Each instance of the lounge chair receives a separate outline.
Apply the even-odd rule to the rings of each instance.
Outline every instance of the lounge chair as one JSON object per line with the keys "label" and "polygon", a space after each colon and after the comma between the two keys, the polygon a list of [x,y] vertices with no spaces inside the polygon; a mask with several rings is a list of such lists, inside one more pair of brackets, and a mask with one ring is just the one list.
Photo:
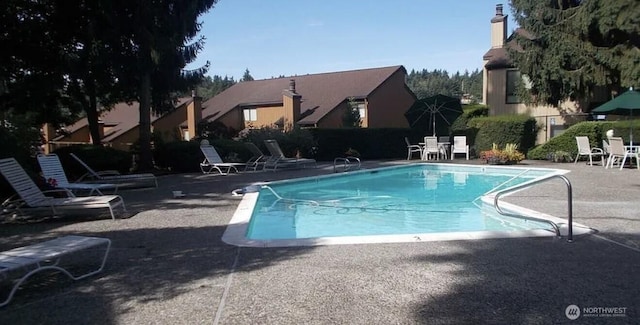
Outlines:
{"label": "lounge chair", "polygon": [[114,184],[86,183],[75,183],[69,182],[67,178],[59,158],[56,154],[50,154],[48,155],[40,154],[36,157],[40,166],[44,177],[48,182],[53,183],[54,187],[67,189],[73,191],[74,193],[78,191],[88,191],[88,196],[96,193],[99,195],[103,195],[102,190],[109,189],[113,189],[113,193],[117,193],[118,186]]}
{"label": "lounge chair", "polygon": [[414,153],[418,153],[421,160],[422,158],[422,148],[420,145],[416,144],[411,144],[407,136],[404,139],[407,146],[407,160],[411,160],[412,157]]}
{"label": "lounge chair", "polygon": [[[55,270],[63,273],[74,280],[79,280],[98,273],[103,270],[112,243],[108,238],[77,236],[72,235],[61,237],[47,241],[6,251],[0,253],[0,279],[12,283],[12,288],[5,300],[0,300],[0,307],[7,305],[11,300],[21,284],[34,274],[42,271]],[[97,258],[92,268],[78,268],[74,267],[80,257]],[[95,250],[102,250],[101,254],[94,254]]]}
{"label": "lounge chair", "polygon": [[271,155],[271,157],[265,162],[264,169],[266,170],[270,169],[274,171],[280,167],[286,167],[290,166],[306,168],[306,166],[310,165],[317,166],[316,160],[314,159],[294,157],[286,157],[280,147],[276,140],[264,140],[264,142]]}
{"label": "lounge chair", "polygon": [[604,151],[600,148],[595,147],[591,149],[589,139],[587,136],[576,136],[575,138],[577,143],[578,151],[574,163],[578,163],[577,162],[580,156],[589,156],[589,165],[593,167],[593,157],[600,157],[602,165],[605,165]]}
{"label": "lounge chair", "polygon": [[623,140],[621,137],[613,137],[609,138],[609,142],[610,140],[609,155],[605,168],[613,167],[614,162],[620,160],[620,169],[622,170],[628,157],[631,159],[635,158],[637,168],[640,169],[640,155],[638,152],[634,152],[625,148]]}
{"label": "lounge chair", "polygon": [[203,140],[200,145],[200,149],[205,157],[203,161],[200,164],[200,168],[203,174],[207,174],[212,173],[214,170],[218,172],[222,175],[228,175],[233,169],[237,174],[238,170],[237,167],[246,165],[243,163],[228,163],[224,162],[216,150],[207,140]]}
{"label": "lounge chair", "polygon": [[465,154],[466,158],[466,160],[469,160],[469,146],[466,142],[466,136],[454,136],[454,139],[453,144],[451,148],[451,152],[450,159],[453,160],[455,156],[455,154]]}
{"label": "lounge chair", "polygon": [[121,174],[117,171],[113,170],[100,171],[96,171],[89,166],[81,159],[73,153],[69,154],[87,170],[87,173],[80,177],[77,182],[87,181],[86,182],[118,183],[120,187],[127,186],[139,187],[140,186],[148,186],[152,184],[156,187],[158,187],[157,179],[154,174],[149,173],[131,174]]}
{"label": "lounge chair", "polygon": [[255,171],[260,170],[258,169],[263,168],[265,163],[270,157],[264,154],[254,143],[250,142],[246,142],[245,144],[252,154],[252,157],[246,162],[245,171],[251,169]]}
{"label": "lounge chair", "polygon": [[422,150],[423,150],[422,157],[423,160],[430,160],[431,157],[435,157],[436,161],[440,159],[440,153],[441,151],[439,146],[438,143],[437,137],[433,136],[428,136],[424,137],[424,146]]}
{"label": "lounge chair", "polygon": [[79,197],[75,197],[71,191],[62,189],[56,191],[64,191],[68,197],[59,198],[49,197],[42,191],[38,187],[14,158],[0,159],[0,172],[14,189],[20,198],[15,200],[15,196],[9,198],[2,203],[3,210],[11,210],[22,214],[24,209],[35,213],[43,211],[54,217],[59,213],[85,211],[89,209],[103,208],[107,208],[113,220],[115,220],[115,216],[114,209],[120,206],[126,214],[126,208],[122,197],[115,195],[110,195]]}

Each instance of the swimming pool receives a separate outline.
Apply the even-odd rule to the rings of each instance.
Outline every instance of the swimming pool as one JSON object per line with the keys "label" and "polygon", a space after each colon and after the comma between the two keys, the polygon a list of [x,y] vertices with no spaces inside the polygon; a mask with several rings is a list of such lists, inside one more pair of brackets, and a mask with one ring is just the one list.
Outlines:
{"label": "swimming pool", "polygon": [[[390,167],[339,174],[275,182],[253,186],[254,192],[245,194],[222,239],[227,243],[244,246],[286,246],[349,243],[392,242],[457,239],[552,235],[552,227],[547,223],[499,215],[492,206],[484,203],[482,198],[495,191],[554,175],[563,174],[568,171],[554,169],[481,166],[442,164],[413,164],[396,167]],[[536,213],[522,210],[518,213]]]}

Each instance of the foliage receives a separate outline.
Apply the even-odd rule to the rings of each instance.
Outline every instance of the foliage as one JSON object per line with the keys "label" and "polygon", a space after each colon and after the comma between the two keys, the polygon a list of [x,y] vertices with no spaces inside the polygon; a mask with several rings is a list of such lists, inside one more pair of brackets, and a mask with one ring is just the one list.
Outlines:
{"label": "foliage", "polygon": [[463,106],[463,113],[452,123],[451,127],[451,131],[452,135],[464,135],[471,136],[468,133],[468,122],[472,119],[476,117],[488,116],[488,108],[486,105],[478,104],[469,105]]}
{"label": "foliage", "polygon": [[566,152],[575,157],[578,152],[578,146],[576,142],[576,136],[588,136],[591,147],[602,148],[602,139],[604,139],[607,130],[612,129],[618,135],[623,135],[622,130],[626,130],[626,137],[629,133],[628,129],[624,129],[624,122],[598,122],[588,121],[578,123],[571,126],[561,134],[550,139],[546,143],[539,145],[532,149],[527,154],[527,158],[542,160],[549,159],[550,154],[562,151]]}
{"label": "foliage", "polygon": [[484,160],[488,163],[495,164],[510,164],[517,163],[524,160],[525,156],[523,153],[517,150],[518,145],[514,143],[507,143],[504,148],[505,149],[500,149],[496,143],[493,143],[491,149],[482,151],[480,153],[480,159]]}
{"label": "foliage", "polygon": [[277,141],[286,157],[294,157],[299,151],[302,157],[311,158],[315,158],[317,150],[317,144],[312,134],[309,129],[302,129],[297,127],[285,132],[280,129],[269,127],[265,127],[258,129],[253,129],[241,132],[240,131],[239,140],[242,141],[252,142],[264,152],[268,152],[264,144],[264,140],[273,139]]}
{"label": "foliage", "polygon": [[247,68],[244,73],[242,79],[241,77],[240,82],[251,81],[255,80],[254,79],[251,75],[248,68]]}
{"label": "foliage", "polygon": [[333,161],[334,157],[343,157],[349,148],[358,151],[363,159],[389,159],[406,158],[407,153],[406,145],[404,141],[404,137],[408,137],[415,143],[425,135],[412,133],[412,129],[404,128],[340,128],[338,129],[310,129],[317,142],[317,160]]}
{"label": "foliage", "polygon": [[408,87],[415,93],[418,98],[424,98],[439,94],[459,98],[466,97],[470,97],[473,102],[478,102],[482,97],[482,70],[474,70],[473,72],[465,71],[463,75],[458,72],[452,75],[443,70],[437,70],[429,71],[424,69],[421,71],[412,70],[408,75],[407,82]]}
{"label": "foliage", "polygon": [[468,123],[469,127],[475,135],[470,142],[474,143],[476,152],[487,150],[495,143],[500,146],[504,146],[508,143],[512,143],[517,144],[522,151],[526,152],[534,146],[537,133],[536,122],[534,118],[524,115],[504,115],[502,116],[479,117],[471,119]]}
{"label": "foliage", "polygon": [[521,29],[513,35],[516,46],[510,47],[509,54],[514,64],[533,84],[529,92],[532,96],[526,101],[556,105],[563,99],[588,100],[596,89],[600,87],[610,90],[619,90],[640,84],[640,25],[637,18],[640,14],[640,3],[636,0],[601,0],[589,1],[573,0],[551,1],[523,0],[510,0],[514,18]]}
{"label": "foliage", "polygon": [[[224,78],[215,74],[213,77],[209,76],[205,76],[201,82],[196,86],[196,92],[198,96],[202,97],[203,101],[213,97],[218,94],[222,92],[235,84],[237,82],[232,77],[224,76]],[[187,91],[182,93],[182,97],[191,96],[191,92]]]}
{"label": "foliage", "polygon": [[361,127],[362,122],[358,107],[353,97],[349,97],[347,100],[347,106],[343,114],[342,119],[342,123],[343,127],[357,127],[355,128]]}

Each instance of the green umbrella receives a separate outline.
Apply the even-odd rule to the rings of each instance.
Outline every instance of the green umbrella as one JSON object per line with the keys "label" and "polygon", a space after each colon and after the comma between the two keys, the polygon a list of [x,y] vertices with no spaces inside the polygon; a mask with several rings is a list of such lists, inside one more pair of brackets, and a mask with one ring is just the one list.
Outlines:
{"label": "green umbrella", "polygon": [[[635,116],[640,115],[640,92],[634,90],[631,87],[629,90],[592,110],[592,113],[607,114],[618,115]],[[633,127],[630,127],[630,144],[633,145]]]}

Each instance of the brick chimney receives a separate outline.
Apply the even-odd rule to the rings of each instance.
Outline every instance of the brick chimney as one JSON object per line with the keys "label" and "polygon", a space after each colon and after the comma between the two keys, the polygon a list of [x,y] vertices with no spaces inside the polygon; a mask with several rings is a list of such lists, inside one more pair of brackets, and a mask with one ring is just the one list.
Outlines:
{"label": "brick chimney", "polygon": [[188,139],[184,140],[188,140],[198,135],[197,132],[197,127],[202,118],[202,97],[198,96],[195,90],[192,90],[192,101],[188,104],[186,109],[187,113],[187,119]]}
{"label": "brick chimney", "polygon": [[283,121],[285,130],[289,130],[293,128],[300,117],[301,100],[301,96],[296,91],[296,84],[294,79],[291,79],[289,83],[289,88],[283,91]]}
{"label": "brick chimney", "polygon": [[495,16],[491,20],[491,48],[500,48],[504,46],[507,35],[507,17],[503,13],[503,4],[496,4],[496,12]]}

